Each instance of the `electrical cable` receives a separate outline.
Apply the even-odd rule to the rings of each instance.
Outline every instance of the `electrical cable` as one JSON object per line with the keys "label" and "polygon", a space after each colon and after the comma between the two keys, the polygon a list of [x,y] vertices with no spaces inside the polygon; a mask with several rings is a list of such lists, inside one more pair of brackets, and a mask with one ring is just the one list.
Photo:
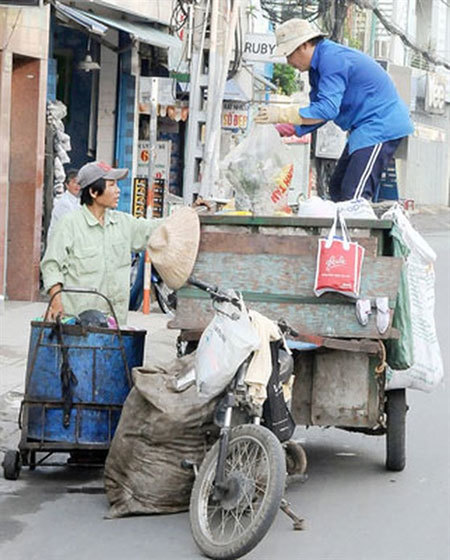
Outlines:
{"label": "electrical cable", "polygon": [[422,55],[424,59],[433,64],[443,66],[449,70],[450,70],[450,61],[448,60],[433,54],[428,49],[418,46],[413,40],[407,36],[406,32],[395,23],[390,21],[386,15],[377,8],[373,0],[352,0],[356,5],[363,9],[368,9],[372,11],[388,32],[399,37],[403,43],[414,51]]}

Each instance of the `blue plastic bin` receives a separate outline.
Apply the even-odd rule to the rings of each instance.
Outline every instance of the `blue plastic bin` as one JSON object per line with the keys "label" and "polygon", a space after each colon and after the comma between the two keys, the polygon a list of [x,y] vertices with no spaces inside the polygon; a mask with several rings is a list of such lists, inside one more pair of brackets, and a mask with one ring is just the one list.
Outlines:
{"label": "blue plastic bin", "polygon": [[68,426],[63,425],[63,400],[61,378],[62,351],[54,330],[56,323],[44,323],[36,321],[31,323],[25,392],[21,413],[22,438],[18,448],[22,451],[28,449],[45,450],[108,449],[118,423],[122,407],[131,387],[130,371],[133,367],[142,365],[146,331],[115,330],[97,327],[83,327],[76,325],[63,325],[62,331],[64,344],[68,349],[68,361],[77,381],[73,389],[73,401]]}

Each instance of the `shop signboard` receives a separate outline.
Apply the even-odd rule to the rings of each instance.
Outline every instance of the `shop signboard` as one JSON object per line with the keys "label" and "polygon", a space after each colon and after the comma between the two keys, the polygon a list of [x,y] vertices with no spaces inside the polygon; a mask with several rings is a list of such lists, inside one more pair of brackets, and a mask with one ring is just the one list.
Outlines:
{"label": "shop signboard", "polygon": [[446,76],[428,71],[427,75],[425,95],[425,111],[435,114],[444,114],[445,110],[446,90]]}
{"label": "shop signboard", "polygon": [[247,128],[248,120],[248,109],[246,104],[235,102],[230,102],[226,101],[223,102],[222,119],[222,128],[230,130],[231,129],[237,129],[244,130]]}
{"label": "shop signboard", "polygon": [[133,216],[138,218],[147,216],[148,212],[147,211],[149,205],[151,209],[151,213],[153,217],[162,217],[164,214],[165,192],[166,183],[164,179],[155,179],[149,193],[148,190],[148,178],[135,178],[133,184],[133,201],[132,210]]}
{"label": "shop signboard", "polygon": [[133,197],[132,212],[133,216],[138,218],[142,217],[146,217],[147,201],[147,190],[148,178],[135,178],[133,184]]}
{"label": "shop signboard", "polygon": [[[163,179],[167,182],[169,180],[170,170],[171,141],[160,141],[156,143],[155,151],[154,174],[154,179]],[[149,150],[149,142],[142,140],[138,142],[137,177],[141,177],[148,178]]]}
{"label": "shop signboard", "polygon": [[286,59],[283,57],[274,58],[274,54],[276,46],[276,41],[274,33],[261,34],[257,33],[246,33],[245,38],[243,52],[243,59],[249,62],[285,63]]}

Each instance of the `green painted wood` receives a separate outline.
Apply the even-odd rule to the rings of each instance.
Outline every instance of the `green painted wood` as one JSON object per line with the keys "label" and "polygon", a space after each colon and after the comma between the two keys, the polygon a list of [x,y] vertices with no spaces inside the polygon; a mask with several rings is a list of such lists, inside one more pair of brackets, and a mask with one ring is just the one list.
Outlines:
{"label": "green painted wood", "polygon": [[[281,303],[300,304],[325,305],[336,305],[349,304],[349,300],[346,296],[339,294],[323,294],[320,298],[314,295],[310,297],[306,296],[286,295],[244,291],[241,292],[245,302],[249,303],[254,302]],[[210,299],[210,295],[199,289],[186,287],[177,292],[179,298],[196,299]],[[391,300],[390,306],[393,310],[395,307],[395,301]]]}
{"label": "green painted wood", "polygon": [[[249,254],[294,255],[305,256],[317,253],[318,242],[320,238],[318,235],[262,235],[258,233],[226,233],[214,231],[202,231],[199,250],[200,253],[232,253],[236,255]],[[367,256],[377,256],[377,251],[378,239],[374,236],[366,237],[354,236],[351,240],[357,242],[365,248]]]}
{"label": "green painted wood", "polygon": [[[279,303],[267,302],[251,302],[250,308],[255,310],[275,321],[283,318],[295,329],[304,333],[318,334],[322,336],[344,338],[368,338],[372,339],[389,338],[389,331],[381,337],[377,330],[375,322],[375,313],[370,316],[369,324],[364,327],[359,324],[356,318],[354,304],[349,303],[328,305]],[[170,328],[174,329],[203,331],[213,317],[213,312],[210,299],[194,299],[179,297],[177,304],[176,317],[170,322]]]}
{"label": "green painted wood", "polygon": [[[200,224],[217,225],[264,226],[281,227],[296,227],[315,228],[330,227],[332,223],[332,218],[309,218],[293,216],[292,217],[264,216],[231,216],[223,214],[224,215],[200,215]],[[378,230],[392,229],[392,220],[346,220],[347,226],[351,228]]]}
{"label": "green painted wood", "polygon": [[[253,255],[226,253],[199,253],[193,272],[193,276],[208,283],[217,285],[224,288],[233,288],[244,292],[268,294],[273,294],[280,296],[307,298],[316,299],[313,291],[316,268],[316,256],[270,255],[259,254]],[[403,263],[400,258],[388,257],[365,257],[363,262],[361,282],[361,297],[373,298],[379,296],[388,296],[391,304],[396,300],[401,270]],[[183,292],[179,291],[179,296],[182,297]]]}
{"label": "green painted wood", "polygon": [[[371,316],[369,326],[363,327],[356,320],[354,300],[338,294],[325,294],[318,299],[313,292],[316,264],[318,230],[332,226],[332,219],[287,217],[217,216],[200,216],[203,228],[200,249],[193,275],[206,282],[225,288],[232,288],[242,291],[249,306],[274,320],[284,319],[300,332],[343,338],[389,338],[389,332],[380,337],[375,324],[375,312]],[[393,224],[389,221],[356,220],[347,222],[349,226],[370,230],[370,237],[357,236],[367,248],[362,270],[361,297],[388,296],[391,309],[395,306],[402,264],[402,260],[391,257],[375,257],[383,240]],[[184,288],[178,292],[178,303],[176,315],[170,324],[170,328],[199,331],[204,329],[213,316],[209,295],[192,288]],[[279,235],[267,234],[267,227],[285,228],[286,235],[279,229],[275,230]],[[259,226],[265,227],[264,233],[259,233]]]}

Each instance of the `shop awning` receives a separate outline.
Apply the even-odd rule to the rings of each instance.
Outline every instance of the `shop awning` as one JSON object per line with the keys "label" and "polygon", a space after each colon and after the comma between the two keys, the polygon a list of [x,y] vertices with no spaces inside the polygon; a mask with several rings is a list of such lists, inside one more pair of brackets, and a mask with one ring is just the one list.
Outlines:
{"label": "shop awning", "polygon": [[147,23],[135,22],[103,16],[92,15],[97,21],[105,25],[127,33],[133,38],[138,40],[143,43],[149,44],[159,48],[168,50],[168,62],[169,70],[175,70],[178,68],[182,53],[182,44],[181,40],[174,36],[154,28]]}
{"label": "shop awning", "polygon": [[148,23],[144,21],[136,22],[100,15],[70,7],[56,1],[54,5],[58,15],[66,18],[80,25],[90,32],[99,35],[104,35],[111,28],[125,32],[133,38],[139,41],[159,48],[168,50],[169,70],[177,69],[181,57],[182,49],[182,42],[178,38],[153,27]]}
{"label": "shop awning", "polygon": [[80,10],[67,6],[57,1],[54,4],[56,12],[58,18],[68,22],[73,22],[85,29],[90,33],[102,36],[107,32],[109,28],[91,17],[86,13]]}
{"label": "shop awning", "polygon": [[142,42],[164,49],[177,48],[181,49],[181,42],[178,38],[156,29],[145,23],[141,23],[131,22],[126,20],[90,14],[90,17],[107,26],[126,32],[132,37],[137,39]]}

